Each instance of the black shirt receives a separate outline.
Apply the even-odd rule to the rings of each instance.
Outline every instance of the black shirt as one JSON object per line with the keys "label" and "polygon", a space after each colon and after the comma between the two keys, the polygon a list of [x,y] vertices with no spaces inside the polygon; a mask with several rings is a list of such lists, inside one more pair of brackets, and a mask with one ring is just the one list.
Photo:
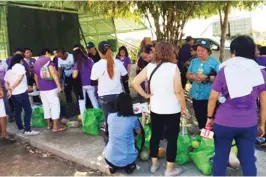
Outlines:
{"label": "black shirt", "polygon": [[148,64],[150,62],[145,61],[141,56],[138,61],[137,65],[139,69],[139,71],[137,71],[137,74],[141,72],[141,70],[145,68]]}
{"label": "black shirt", "polygon": [[95,55],[94,55],[90,53],[89,52],[88,57],[90,57],[94,62],[94,63],[98,62],[101,58],[97,50]]}

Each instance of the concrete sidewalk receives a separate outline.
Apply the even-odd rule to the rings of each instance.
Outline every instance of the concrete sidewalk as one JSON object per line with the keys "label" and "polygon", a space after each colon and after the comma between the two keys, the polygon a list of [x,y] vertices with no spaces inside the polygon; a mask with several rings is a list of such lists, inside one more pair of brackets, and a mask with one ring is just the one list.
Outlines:
{"label": "concrete sidewalk", "polygon": [[[110,173],[109,172],[107,166],[103,158],[102,154],[104,147],[104,143],[101,136],[90,136],[83,133],[80,128],[70,128],[63,132],[53,133],[45,129],[37,129],[42,132],[37,136],[26,136],[21,134],[17,134],[18,132],[16,125],[13,123],[8,125],[8,132],[15,135],[23,140],[28,141],[31,145],[35,147],[53,154],[58,156],[62,158],[85,166],[93,169],[98,170],[106,174]],[[149,172],[150,161],[138,161],[137,164],[138,167],[132,175],[137,176],[159,176],[163,174],[165,167],[165,160],[161,158],[161,167],[159,171],[154,175]],[[261,151],[257,151],[257,159],[258,175],[266,176],[265,164],[266,162],[266,153]],[[191,163],[186,165],[182,166],[184,172],[180,176],[203,176],[201,172],[197,169],[193,163]],[[232,170],[228,172],[232,175],[239,175],[239,171]],[[116,173],[116,175],[126,175],[122,172],[120,173]],[[162,144],[166,144],[163,141]]]}

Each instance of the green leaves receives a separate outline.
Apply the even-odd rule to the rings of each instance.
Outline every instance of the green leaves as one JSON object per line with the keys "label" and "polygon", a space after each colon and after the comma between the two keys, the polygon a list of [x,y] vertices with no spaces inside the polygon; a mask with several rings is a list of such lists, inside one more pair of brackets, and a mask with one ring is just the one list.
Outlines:
{"label": "green leaves", "polygon": [[[133,0],[121,1],[116,0],[114,1],[63,1],[66,3],[70,4],[80,10],[78,12],[93,14],[96,16],[102,16],[106,18],[117,18],[121,17],[126,18],[133,18],[136,20],[143,18],[148,18],[152,28],[154,28],[158,40],[166,40],[175,42],[181,40],[184,26],[189,19],[200,17],[204,17],[206,18],[215,15],[220,14],[221,19],[224,19],[225,13],[230,13],[230,9],[234,8],[251,10],[260,4],[265,4],[265,2],[257,0],[253,1],[209,1],[205,0],[183,1],[149,1],[145,0],[139,1],[131,1]],[[63,3],[61,1],[54,3]]]}

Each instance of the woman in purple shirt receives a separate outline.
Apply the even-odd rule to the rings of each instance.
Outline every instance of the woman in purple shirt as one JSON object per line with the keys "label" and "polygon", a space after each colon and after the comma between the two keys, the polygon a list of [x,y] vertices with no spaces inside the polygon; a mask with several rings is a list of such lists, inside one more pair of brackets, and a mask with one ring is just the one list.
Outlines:
{"label": "woman in purple shirt", "polygon": [[[51,51],[48,49],[43,49],[41,53],[41,55],[36,62],[34,66],[34,76],[37,88],[39,89],[40,93],[41,100],[43,105],[44,114],[44,118],[47,120],[48,124],[47,129],[52,129],[53,132],[57,132],[62,131],[65,129],[63,127],[59,127],[59,122],[58,122],[60,115],[60,103],[58,93],[62,92],[62,90],[56,70],[54,64],[50,59],[51,55]],[[51,78],[47,77],[51,76]],[[46,73],[49,72],[49,74]]]}
{"label": "woman in purple shirt", "polygon": [[[232,58],[223,63],[219,72],[212,86],[212,89],[208,105],[208,119],[206,127],[213,128],[215,136],[215,154],[213,164],[213,176],[225,176],[230,151],[233,139],[235,140],[238,150],[238,155],[244,176],[256,176],[257,174],[254,155],[255,151],[254,145],[257,136],[262,137],[264,133],[266,117],[266,72],[262,71],[255,61],[255,44],[252,38],[248,36],[239,36],[233,40],[230,47]],[[258,124],[257,109],[256,101],[259,95],[261,105],[259,126]],[[215,111],[217,100],[219,100],[220,104],[217,109],[217,111]],[[245,73],[246,70],[249,71]]]}
{"label": "woman in purple shirt", "polygon": [[81,83],[82,85],[83,95],[84,96],[80,97],[79,104],[81,115],[83,118],[83,114],[86,108],[86,93],[87,93],[92,104],[93,108],[99,108],[99,104],[97,99],[96,97],[95,86],[93,86],[92,87],[90,78],[91,76],[91,71],[94,63],[92,59],[88,58],[84,52],[80,47],[76,47],[73,52],[74,60],[75,62],[72,75],[74,79],[78,78],[79,75],[80,77]]}
{"label": "woman in purple shirt", "polygon": [[128,75],[130,75],[131,59],[129,57],[127,49],[125,46],[121,46],[119,49],[119,51],[116,57],[116,59],[120,60],[121,61],[128,72]]}

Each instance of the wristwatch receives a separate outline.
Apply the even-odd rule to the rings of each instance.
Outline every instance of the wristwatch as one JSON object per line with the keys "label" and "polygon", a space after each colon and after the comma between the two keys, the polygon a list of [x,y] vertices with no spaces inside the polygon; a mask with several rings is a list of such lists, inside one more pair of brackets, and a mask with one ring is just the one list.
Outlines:
{"label": "wristwatch", "polygon": [[214,119],[214,117],[212,116],[207,116],[208,119]]}

